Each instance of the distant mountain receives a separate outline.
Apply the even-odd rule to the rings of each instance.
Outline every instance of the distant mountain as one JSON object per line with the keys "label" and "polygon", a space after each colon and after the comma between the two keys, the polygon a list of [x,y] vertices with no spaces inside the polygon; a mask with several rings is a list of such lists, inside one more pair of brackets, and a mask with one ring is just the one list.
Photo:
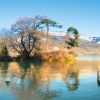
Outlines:
{"label": "distant mountain", "polygon": [[100,37],[92,37],[93,39],[93,41],[97,42],[95,43],[100,43]]}
{"label": "distant mountain", "polygon": [[[79,42],[80,46],[75,48],[76,52],[77,50],[79,54],[100,54],[100,37],[91,37],[83,35],[80,35]],[[54,45],[58,46],[60,42],[61,43],[62,42],[66,33],[62,32],[50,32],[50,38]]]}
{"label": "distant mountain", "polygon": [[[89,41],[93,43],[93,42],[98,43],[100,43],[100,37],[92,37],[84,35],[80,35],[79,39],[82,40]],[[64,32],[50,32],[50,35],[59,37],[63,37],[67,34]]]}

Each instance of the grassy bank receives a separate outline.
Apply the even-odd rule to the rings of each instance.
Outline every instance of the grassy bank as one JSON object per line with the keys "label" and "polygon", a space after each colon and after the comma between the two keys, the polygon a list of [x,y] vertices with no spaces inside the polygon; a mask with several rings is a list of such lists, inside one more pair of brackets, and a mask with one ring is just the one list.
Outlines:
{"label": "grassy bank", "polygon": [[34,56],[26,57],[27,58],[18,56],[15,57],[7,56],[8,57],[4,56],[0,56],[0,61],[21,61],[22,60],[23,61],[28,60],[32,61],[30,60],[35,61],[47,61],[51,62],[60,61],[69,61],[74,60],[74,58],[76,55],[77,54],[73,51],[53,51],[49,52],[46,52],[34,54]]}

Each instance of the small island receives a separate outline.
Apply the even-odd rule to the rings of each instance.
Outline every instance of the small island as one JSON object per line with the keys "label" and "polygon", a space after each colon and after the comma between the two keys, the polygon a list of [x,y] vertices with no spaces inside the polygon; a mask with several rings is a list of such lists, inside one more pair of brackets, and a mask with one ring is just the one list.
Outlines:
{"label": "small island", "polygon": [[[77,56],[76,55],[76,51],[72,49],[75,47],[78,47],[79,45],[78,41],[79,37],[79,33],[78,30],[72,27],[69,27],[65,33],[65,35],[62,39],[61,41],[56,41],[56,39],[52,34],[48,34],[51,33],[49,29],[50,27],[61,28],[64,26],[60,25],[55,21],[44,16],[36,16],[32,18],[24,18],[24,17],[20,19],[14,24],[12,25],[10,30],[9,31],[9,36],[6,36],[0,39],[0,43],[1,47],[0,48],[1,52],[0,56],[0,60],[20,60],[31,59],[31,61],[34,57],[34,59],[38,57],[38,59],[50,61],[56,60],[57,61],[63,59],[68,59],[71,57]],[[7,33],[8,32],[5,28],[5,31],[2,31],[2,33],[5,32]],[[45,29],[47,30],[44,30]]]}

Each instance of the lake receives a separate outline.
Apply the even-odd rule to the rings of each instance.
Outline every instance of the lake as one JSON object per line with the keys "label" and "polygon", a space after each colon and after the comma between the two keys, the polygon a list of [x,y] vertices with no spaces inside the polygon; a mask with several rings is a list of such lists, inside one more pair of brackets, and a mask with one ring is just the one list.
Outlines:
{"label": "lake", "polygon": [[90,60],[100,60],[100,54],[96,55],[98,54],[89,54],[85,55],[80,55],[75,58],[80,59],[82,59],[87,60],[85,59]]}
{"label": "lake", "polygon": [[90,60],[84,59],[78,59],[72,62],[58,62],[48,63],[46,62],[38,64],[36,63],[25,61],[27,62],[0,62],[0,100],[100,100],[100,72],[100,61],[95,59]]}

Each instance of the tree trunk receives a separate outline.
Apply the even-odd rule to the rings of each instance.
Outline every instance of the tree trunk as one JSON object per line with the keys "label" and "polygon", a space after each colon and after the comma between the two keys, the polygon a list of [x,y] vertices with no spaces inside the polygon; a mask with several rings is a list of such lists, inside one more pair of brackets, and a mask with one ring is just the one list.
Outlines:
{"label": "tree trunk", "polygon": [[24,58],[29,58],[30,57],[30,53],[28,51],[24,50],[23,52],[22,50],[21,57]]}
{"label": "tree trunk", "polygon": [[67,35],[65,35],[65,36],[60,44],[59,49],[60,50],[62,50],[64,48],[64,44],[65,40],[67,37]]}
{"label": "tree trunk", "polygon": [[49,25],[47,23],[47,39],[46,43],[47,41],[46,46],[46,52],[48,52],[48,44],[49,32]]}

